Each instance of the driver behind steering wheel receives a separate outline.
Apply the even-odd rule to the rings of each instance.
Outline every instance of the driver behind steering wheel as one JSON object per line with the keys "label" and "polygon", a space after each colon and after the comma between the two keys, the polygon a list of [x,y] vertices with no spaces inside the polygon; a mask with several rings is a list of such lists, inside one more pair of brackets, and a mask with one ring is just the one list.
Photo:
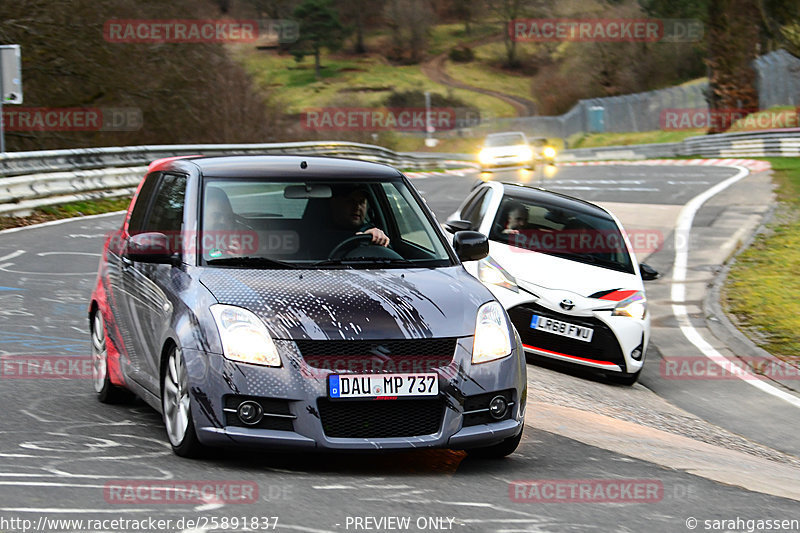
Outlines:
{"label": "driver behind steering wheel", "polygon": [[329,201],[331,228],[327,231],[333,234],[336,244],[355,235],[367,234],[372,236],[371,244],[386,247],[390,244],[390,239],[382,230],[365,221],[368,207],[368,196],[366,187],[358,185],[338,185],[332,187],[332,196]]}

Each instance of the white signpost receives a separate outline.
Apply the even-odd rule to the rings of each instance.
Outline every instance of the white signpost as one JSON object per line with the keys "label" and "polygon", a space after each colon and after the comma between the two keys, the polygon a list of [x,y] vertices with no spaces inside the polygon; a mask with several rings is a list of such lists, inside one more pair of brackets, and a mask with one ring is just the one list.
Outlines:
{"label": "white signpost", "polygon": [[0,154],[5,153],[3,111],[3,104],[23,104],[21,65],[21,53],[19,45],[0,45]]}

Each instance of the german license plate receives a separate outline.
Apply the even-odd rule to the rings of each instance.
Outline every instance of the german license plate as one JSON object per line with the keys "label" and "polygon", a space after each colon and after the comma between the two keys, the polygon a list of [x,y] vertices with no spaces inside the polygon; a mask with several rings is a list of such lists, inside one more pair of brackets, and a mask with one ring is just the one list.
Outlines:
{"label": "german license plate", "polygon": [[438,396],[438,373],[423,373],[421,374],[362,374],[331,375],[328,381],[330,398],[394,397],[425,396]]}
{"label": "german license plate", "polygon": [[533,314],[530,326],[533,329],[550,333],[590,343],[593,335],[593,329],[546,317]]}

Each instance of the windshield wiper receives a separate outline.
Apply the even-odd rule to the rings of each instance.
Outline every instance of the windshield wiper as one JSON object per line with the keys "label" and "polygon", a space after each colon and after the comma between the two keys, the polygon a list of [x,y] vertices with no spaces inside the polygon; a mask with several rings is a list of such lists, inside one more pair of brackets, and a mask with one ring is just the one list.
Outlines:
{"label": "windshield wiper", "polygon": [[289,263],[266,257],[258,256],[234,256],[232,257],[218,258],[206,260],[207,265],[240,266],[270,266],[291,269],[299,268],[296,265]]}
{"label": "windshield wiper", "polygon": [[592,254],[584,253],[567,252],[562,255],[569,258],[573,258],[578,261],[605,266],[616,270],[627,271],[625,264],[613,260],[602,258]]}
{"label": "windshield wiper", "polygon": [[313,264],[312,267],[329,266],[346,266],[351,267],[354,265],[366,265],[377,264],[381,265],[392,264],[397,264],[417,266],[415,263],[407,259],[401,258],[371,257],[364,257],[354,257],[334,259],[326,259]]}

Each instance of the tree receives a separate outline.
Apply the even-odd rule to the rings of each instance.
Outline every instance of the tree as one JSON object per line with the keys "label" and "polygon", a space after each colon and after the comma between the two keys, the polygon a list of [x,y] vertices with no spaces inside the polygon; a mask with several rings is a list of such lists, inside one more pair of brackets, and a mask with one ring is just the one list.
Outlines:
{"label": "tree", "polygon": [[519,66],[519,60],[517,56],[516,40],[514,34],[510,30],[511,22],[522,17],[525,0],[487,0],[488,6],[491,12],[497,16],[503,26],[504,43],[506,51],[506,58],[505,62],[508,67],[515,68]]}
{"label": "tree", "polygon": [[332,4],[332,0],[306,0],[294,10],[293,16],[299,23],[299,37],[293,48],[293,53],[300,61],[305,55],[313,54],[315,59],[315,75],[318,80],[321,76],[321,69],[320,58],[321,50],[325,48],[330,51],[335,51],[340,48],[346,35],[345,29],[339,19],[338,13]]}
{"label": "tree", "polygon": [[[752,64],[758,55],[760,24],[758,0],[711,0],[709,5],[708,20],[708,53],[707,64],[709,71],[709,86],[708,103],[711,111],[728,109],[747,110],[758,110],[758,95],[756,87],[756,74]],[[729,125],[721,127],[717,126],[712,128],[709,133],[718,133],[726,130]]]}
{"label": "tree", "polygon": [[397,59],[405,59],[413,63],[421,61],[427,48],[427,40],[430,27],[433,23],[435,15],[428,0],[388,0],[385,10],[385,16],[392,33],[393,55]]}
{"label": "tree", "polygon": [[765,46],[766,50],[773,50],[777,48],[783,48],[796,56],[800,56],[800,4],[795,0],[761,0],[759,4],[762,22],[764,28]]}
{"label": "tree", "polygon": [[370,18],[378,15],[383,11],[384,0],[338,0],[339,9],[343,17],[347,20],[353,21],[355,32],[354,52],[358,54],[366,53],[367,49],[364,43],[364,33],[365,27]]}

